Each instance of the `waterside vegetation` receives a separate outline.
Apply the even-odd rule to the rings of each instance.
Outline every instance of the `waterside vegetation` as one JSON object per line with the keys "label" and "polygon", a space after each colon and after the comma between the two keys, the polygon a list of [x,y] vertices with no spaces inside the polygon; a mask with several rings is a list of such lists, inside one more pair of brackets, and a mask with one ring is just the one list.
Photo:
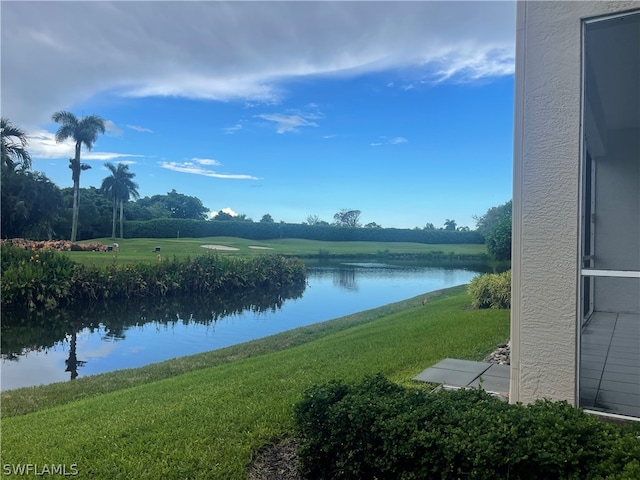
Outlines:
{"label": "waterside vegetation", "polygon": [[159,259],[154,263],[135,262],[121,265],[116,262],[101,266],[76,263],[64,254],[52,251],[35,252],[18,248],[9,244],[3,244],[1,252],[2,278],[1,292],[3,309],[8,308],[20,310],[51,309],[62,306],[110,300],[150,297],[164,298],[179,295],[210,295],[214,293],[237,292],[259,288],[287,288],[293,286],[304,286],[306,279],[305,265],[298,259],[272,255],[257,256],[249,258],[222,256],[213,253],[179,259]]}

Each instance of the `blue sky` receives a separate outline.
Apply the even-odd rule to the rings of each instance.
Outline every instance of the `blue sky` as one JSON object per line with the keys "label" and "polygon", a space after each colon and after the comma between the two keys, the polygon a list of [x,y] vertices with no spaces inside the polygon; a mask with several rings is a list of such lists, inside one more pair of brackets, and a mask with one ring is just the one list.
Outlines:
{"label": "blue sky", "polygon": [[104,161],[129,163],[143,197],[173,190],[200,198],[211,211],[226,209],[258,220],[267,212],[277,221],[300,223],[313,214],[331,223],[334,213],[345,208],[362,210],[361,222],[375,222],[385,227],[412,228],[429,222],[441,227],[446,219],[474,228],[473,217],[511,198],[512,164],[515,3],[509,2],[23,2],[2,2],[2,115],[29,132],[34,169],[42,171],[60,187],[72,186],[68,160],[73,154],[72,144],[56,145],[52,138],[57,126],[49,120],[53,111],[68,110],[79,116],[97,114],[107,120],[107,133],[99,137],[91,153],[83,150],[83,161],[93,166],[81,176],[81,187],[98,186],[107,174]]}

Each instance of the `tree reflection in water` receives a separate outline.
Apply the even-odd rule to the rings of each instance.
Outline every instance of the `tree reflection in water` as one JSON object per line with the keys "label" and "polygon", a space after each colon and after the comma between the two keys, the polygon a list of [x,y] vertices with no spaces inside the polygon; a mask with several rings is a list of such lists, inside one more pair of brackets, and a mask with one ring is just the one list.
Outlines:
{"label": "tree reflection in water", "polygon": [[275,312],[281,308],[286,300],[300,298],[304,291],[305,285],[283,290],[256,290],[206,298],[191,297],[169,298],[150,298],[85,305],[81,307],[62,309],[51,312],[22,312],[3,309],[0,342],[0,353],[3,360],[16,361],[22,356],[35,351],[46,351],[61,342],[69,342],[69,355],[66,361],[66,371],[70,373],[72,380],[78,376],[78,369],[87,363],[78,359],[77,344],[77,334],[85,329],[92,333],[104,329],[104,337],[108,339],[121,340],[125,338],[127,329],[153,322],[157,324],[170,326],[179,323],[195,323],[210,326],[222,318],[248,311],[256,313]]}

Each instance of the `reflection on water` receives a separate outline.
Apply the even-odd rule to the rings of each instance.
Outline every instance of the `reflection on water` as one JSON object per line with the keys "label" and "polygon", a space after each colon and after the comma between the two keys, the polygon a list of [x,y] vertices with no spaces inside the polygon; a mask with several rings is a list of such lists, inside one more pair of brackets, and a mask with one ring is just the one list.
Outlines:
{"label": "reflection on water", "polygon": [[261,291],[204,299],[147,299],[143,301],[119,301],[114,303],[25,315],[19,312],[3,311],[1,343],[2,369],[0,386],[2,390],[65,380],[125,368],[132,368],[176,357],[224,347],[298,327],[372,308],[450,286],[466,283],[478,273],[470,270],[368,263],[338,263],[308,265],[308,287],[289,291]]}

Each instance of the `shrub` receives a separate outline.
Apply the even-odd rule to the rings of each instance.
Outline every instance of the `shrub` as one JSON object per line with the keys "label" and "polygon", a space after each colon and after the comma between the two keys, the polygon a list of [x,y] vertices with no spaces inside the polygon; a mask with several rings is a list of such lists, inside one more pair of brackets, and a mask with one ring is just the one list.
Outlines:
{"label": "shrub", "polygon": [[484,274],[473,278],[468,287],[468,292],[473,300],[472,306],[476,308],[509,309],[511,305],[511,270],[498,274]]}
{"label": "shrub", "polygon": [[607,424],[563,402],[538,401],[528,406],[508,404],[478,389],[435,392],[401,387],[380,376],[366,378],[361,384],[351,385],[335,382],[311,388],[296,406],[294,416],[300,439],[298,454],[301,470],[308,478],[447,479],[471,479],[630,478],[639,470],[640,438],[613,425]]}
{"label": "shrub", "polygon": [[1,252],[1,267],[2,277],[1,290],[2,304],[11,305],[15,307],[21,305],[29,309],[33,309],[39,306],[43,306],[49,309],[55,308],[68,297],[71,287],[71,276],[74,269],[74,262],[65,256],[53,251],[38,251],[26,250],[7,244],[3,244]]}

